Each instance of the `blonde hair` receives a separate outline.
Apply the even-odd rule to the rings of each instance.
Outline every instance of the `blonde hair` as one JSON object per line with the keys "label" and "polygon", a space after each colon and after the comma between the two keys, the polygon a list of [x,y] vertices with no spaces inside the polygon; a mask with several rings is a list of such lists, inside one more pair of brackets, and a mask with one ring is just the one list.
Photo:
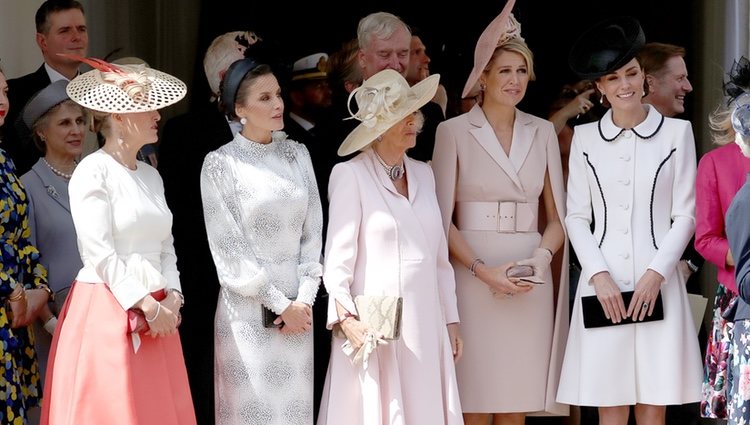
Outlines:
{"label": "blonde hair", "polygon": [[347,82],[361,84],[362,80],[361,70],[356,60],[359,49],[358,40],[355,38],[343,44],[341,49],[331,54],[329,57],[326,70],[329,80],[336,85],[342,87]]}
{"label": "blonde hair", "polygon": [[513,38],[496,47],[490,60],[484,70],[485,73],[491,68],[496,58],[504,51],[518,53],[524,58],[528,69],[529,80],[533,82],[536,78],[534,68],[533,54],[527,44],[519,38]]}
{"label": "blonde hair", "polygon": [[720,105],[708,116],[709,126],[713,143],[717,145],[725,145],[734,142],[736,133],[731,124],[731,116],[734,109],[723,105]]}
{"label": "blonde hair", "polygon": [[89,127],[92,132],[96,133],[100,133],[105,139],[111,135],[111,129],[112,129],[110,120],[112,113],[98,111],[90,109],[84,109],[88,112],[89,122]]}

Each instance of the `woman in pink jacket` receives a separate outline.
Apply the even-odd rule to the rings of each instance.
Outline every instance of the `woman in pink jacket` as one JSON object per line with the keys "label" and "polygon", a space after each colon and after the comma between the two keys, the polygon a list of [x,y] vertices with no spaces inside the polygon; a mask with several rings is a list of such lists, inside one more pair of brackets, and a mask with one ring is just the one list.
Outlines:
{"label": "woman in pink jacket", "polygon": [[[724,319],[723,315],[738,297],[734,273],[734,260],[728,244],[725,228],[725,215],[736,193],[742,186],[750,169],[750,160],[742,154],[739,146],[734,143],[735,133],[731,121],[731,114],[734,108],[719,107],[710,117],[710,124],[713,131],[713,140],[719,147],[705,154],[699,162],[696,181],[696,217],[695,248],[704,258],[718,267],[717,277],[718,283],[715,299],[712,330],[708,338],[704,369],[704,378],[701,403],[701,416],[708,418],[727,419],[727,379],[733,323]],[[730,79],[725,88],[730,99],[736,96],[733,92],[744,93],[744,88],[734,83],[745,74],[750,73],[750,61],[743,57],[735,63],[730,74]]]}

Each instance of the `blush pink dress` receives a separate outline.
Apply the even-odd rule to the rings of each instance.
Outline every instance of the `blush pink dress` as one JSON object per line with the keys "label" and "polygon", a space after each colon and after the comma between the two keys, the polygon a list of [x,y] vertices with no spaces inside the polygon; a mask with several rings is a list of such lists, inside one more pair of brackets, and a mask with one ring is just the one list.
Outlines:
{"label": "blush pink dress", "polygon": [[332,172],[329,187],[330,213],[323,280],[329,293],[328,327],[337,323],[336,302],[351,313],[356,313],[352,299],[361,294],[403,296],[403,318],[400,338],[378,346],[371,356],[366,371],[342,351],[343,338],[333,337],[331,358],[317,425],[409,425],[414,424],[463,425],[452,352],[446,324],[458,322],[453,271],[448,261],[447,245],[442,228],[432,172],[427,164],[406,158],[405,166],[408,183],[408,198],[399,194],[370,149],[347,162],[337,165]]}
{"label": "blush pink dress", "polygon": [[[435,173],[437,192],[445,231],[453,222],[473,252],[489,266],[496,266],[530,257],[541,241],[538,220],[545,175],[549,176],[559,219],[563,222],[565,214],[563,180],[557,139],[551,123],[517,110],[510,153],[506,155],[481,108],[477,105],[467,113],[442,123],[438,127],[432,165]],[[509,298],[493,297],[489,289],[462,264],[454,262],[458,303],[465,345],[463,357],[456,367],[463,410],[468,413],[504,413],[521,412],[568,415],[568,407],[555,401],[568,327],[568,279],[567,266],[554,272],[552,267],[545,277],[546,284],[535,286],[530,292]],[[567,265],[567,243],[558,252]]]}

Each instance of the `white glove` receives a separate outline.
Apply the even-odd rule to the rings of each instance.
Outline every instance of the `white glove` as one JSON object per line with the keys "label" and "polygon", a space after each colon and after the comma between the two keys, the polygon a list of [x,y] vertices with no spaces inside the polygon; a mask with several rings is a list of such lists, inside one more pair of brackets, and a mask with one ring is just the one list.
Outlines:
{"label": "white glove", "polygon": [[534,271],[534,277],[543,280],[552,259],[552,254],[547,248],[536,248],[533,252],[532,257],[527,259],[521,260],[516,262],[517,265],[528,265],[532,267]]}

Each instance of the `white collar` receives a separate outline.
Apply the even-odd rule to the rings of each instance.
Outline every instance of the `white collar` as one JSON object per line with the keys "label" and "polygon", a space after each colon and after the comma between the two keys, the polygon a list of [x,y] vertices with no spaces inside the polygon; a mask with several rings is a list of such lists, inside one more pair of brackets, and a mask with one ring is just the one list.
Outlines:
{"label": "white collar", "polygon": [[61,80],[70,81],[69,79],[54,69],[45,62],[44,65],[46,71],[49,77],[51,83]]}
{"label": "white collar", "polygon": [[611,109],[608,110],[598,123],[598,127],[600,135],[604,140],[610,142],[616,140],[625,130],[630,130],[642,139],[649,139],[657,134],[664,121],[664,116],[657,111],[652,105],[644,104],[647,109],[647,117],[640,123],[631,129],[620,128],[613,122]]}

